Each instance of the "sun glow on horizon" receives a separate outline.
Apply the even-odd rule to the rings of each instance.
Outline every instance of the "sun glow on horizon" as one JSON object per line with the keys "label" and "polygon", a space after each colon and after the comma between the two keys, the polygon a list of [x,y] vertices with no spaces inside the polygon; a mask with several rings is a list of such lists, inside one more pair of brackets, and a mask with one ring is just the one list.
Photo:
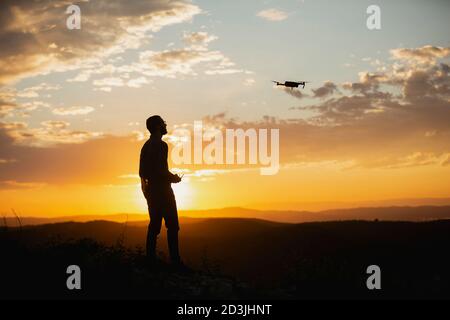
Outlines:
{"label": "sun glow on horizon", "polygon": [[[172,188],[174,192],[177,204],[177,208],[180,210],[188,210],[192,208],[194,204],[194,198],[193,200],[194,191],[192,186],[188,180],[184,179],[184,180],[177,184],[173,184]],[[147,204],[142,192],[140,184],[136,184],[133,191],[134,197],[134,201],[138,212],[147,212]]]}
{"label": "sun glow on horizon", "polygon": [[177,204],[178,209],[185,210],[191,208],[194,204],[194,189],[188,180],[184,180],[177,184],[172,185],[173,190],[176,198]]}

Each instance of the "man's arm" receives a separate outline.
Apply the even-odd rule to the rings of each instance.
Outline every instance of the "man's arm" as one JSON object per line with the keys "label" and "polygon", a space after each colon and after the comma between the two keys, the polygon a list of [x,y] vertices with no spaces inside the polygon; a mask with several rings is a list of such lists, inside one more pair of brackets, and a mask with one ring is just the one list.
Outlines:
{"label": "man's arm", "polygon": [[145,143],[141,150],[140,156],[139,169],[139,176],[142,178],[148,178],[147,175],[147,165],[145,157],[146,148],[146,144]]}
{"label": "man's arm", "polygon": [[141,189],[143,193],[145,198],[147,198],[148,194],[148,180],[143,178],[141,178]]}
{"label": "man's arm", "polygon": [[141,179],[141,189],[143,193],[145,198],[147,198],[148,192],[148,182],[147,171],[147,166],[145,154],[146,150],[146,146],[145,143],[141,150],[140,156],[139,171],[139,175]]}

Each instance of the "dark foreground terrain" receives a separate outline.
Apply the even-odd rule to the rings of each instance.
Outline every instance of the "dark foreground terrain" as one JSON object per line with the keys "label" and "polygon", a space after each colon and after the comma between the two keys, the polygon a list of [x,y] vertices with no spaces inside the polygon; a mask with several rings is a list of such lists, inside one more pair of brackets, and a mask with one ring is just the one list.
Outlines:
{"label": "dark foreground terrain", "polygon": [[[356,221],[286,224],[248,219],[181,219],[181,252],[185,261],[195,272],[184,273],[173,270],[164,262],[166,258],[165,229],[160,236],[161,265],[149,270],[143,255],[146,230],[145,223],[122,224],[103,221],[80,223],[69,222],[17,228],[3,228],[0,232],[0,298],[78,298],[227,299],[268,298],[272,299],[345,298],[450,298],[450,221],[414,222],[372,222]],[[66,268],[70,265],[79,265],[82,273],[82,290],[69,291],[66,287]],[[369,291],[366,286],[368,265],[378,265],[381,269],[381,290]]]}

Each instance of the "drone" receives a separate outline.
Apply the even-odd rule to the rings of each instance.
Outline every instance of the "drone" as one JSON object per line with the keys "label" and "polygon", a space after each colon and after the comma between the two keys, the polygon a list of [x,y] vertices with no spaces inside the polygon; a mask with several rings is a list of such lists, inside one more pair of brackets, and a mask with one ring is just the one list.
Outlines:
{"label": "drone", "polygon": [[306,81],[295,82],[293,81],[286,81],[283,83],[276,81],[271,81],[273,82],[278,86],[285,86],[285,87],[293,89],[293,88],[297,88],[301,85],[304,90],[306,83],[310,83]]}

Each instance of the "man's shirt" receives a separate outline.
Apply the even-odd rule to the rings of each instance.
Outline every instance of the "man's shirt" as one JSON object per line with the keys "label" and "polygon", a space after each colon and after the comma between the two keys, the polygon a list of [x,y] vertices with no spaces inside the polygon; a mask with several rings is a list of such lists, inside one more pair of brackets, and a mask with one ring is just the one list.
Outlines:
{"label": "man's shirt", "polygon": [[151,186],[170,185],[173,175],[169,172],[167,159],[168,157],[168,147],[167,143],[159,139],[155,139],[151,137],[145,143],[141,150],[140,159],[139,175],[141,178],[149,180]]}

